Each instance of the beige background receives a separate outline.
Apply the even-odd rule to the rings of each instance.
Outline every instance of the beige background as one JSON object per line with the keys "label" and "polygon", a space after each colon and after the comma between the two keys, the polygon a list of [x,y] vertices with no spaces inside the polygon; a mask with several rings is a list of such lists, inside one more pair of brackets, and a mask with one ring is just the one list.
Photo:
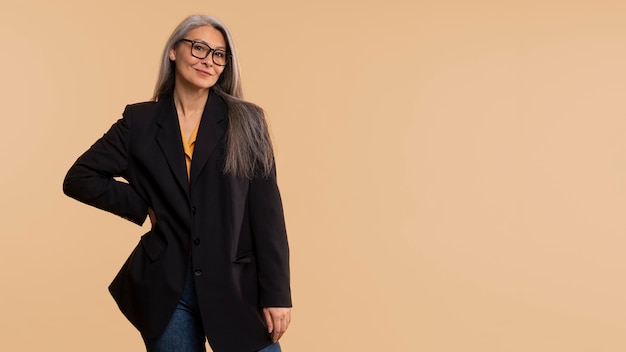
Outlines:
{"label": "beige background", "polygon": [[0,7],[1,152],[0,347],[2,351],[139,351],[143,348],[138,334],[119,312],[105,289],[145,229],[62,196],[61,181],[70,164],[121,115],[125,104],[150,98],[163,44],[175,25],[190,13],[209,13],[222,18],[232,30],[240,53],[247,97],[267,109],[275,144],[292,250],[294,320],[283,342],[285,352],[352,351],[626,351],[626,221],[626,96],[626,4],[622,1],[555,1],[551,0],[475,1],[286,1],[20,1],[2,0]]}

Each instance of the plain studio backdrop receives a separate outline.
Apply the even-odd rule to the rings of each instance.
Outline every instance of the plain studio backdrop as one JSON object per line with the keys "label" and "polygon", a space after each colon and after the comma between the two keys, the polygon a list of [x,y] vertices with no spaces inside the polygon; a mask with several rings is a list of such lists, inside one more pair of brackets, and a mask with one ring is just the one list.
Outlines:
{"label": "plain studio backdrop", "polygon": [[150,99],[163,46],[174,27],[188,14],[203,13],[220,17],[232,30],[240,56],[246,97],[265,108],[273,136],[292,254],[293,323],[282,341],[285,352],[352,351],[569,351],[626,351],[626,137],[626,4],[622,1],[554,1],[550,0],[476,1],[276,1],[16,1],[4,0],[0,5],[1,152],[0,351],[139,351],[144,348],[139,335],[118,310],[106,287],[146,229],[63,196],[61,182],[69,165],[119,118],[126,104]]}

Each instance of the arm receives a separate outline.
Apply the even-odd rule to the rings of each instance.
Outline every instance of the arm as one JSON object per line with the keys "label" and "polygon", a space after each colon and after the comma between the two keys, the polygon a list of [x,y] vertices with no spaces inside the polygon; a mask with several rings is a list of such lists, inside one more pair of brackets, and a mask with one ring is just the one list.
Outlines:
{"label": "arm", "polygon": [[257,259],[260,301],[270,333],[274,342],[278,341],[289,325],[291,318],[291,303],[289,260],[289,251],[281,199],[276,180],[275,169],[268,178],[256,178],[250,182],[249,193],[250,216]]}
{"label": "arm", "polygon": [[124,117],[116,122],[104,136],[97,141],[82,155],[76,161],[69,170],[64,180],[63,189],[65,194],[79,201],[120,216],[139,225],[143,223],[148,213],[148,206],[135,190],[131,184],[114,180],[116,176],[127,177],[128,156],[130,129],[129,111],[128,106],[124,113]]}

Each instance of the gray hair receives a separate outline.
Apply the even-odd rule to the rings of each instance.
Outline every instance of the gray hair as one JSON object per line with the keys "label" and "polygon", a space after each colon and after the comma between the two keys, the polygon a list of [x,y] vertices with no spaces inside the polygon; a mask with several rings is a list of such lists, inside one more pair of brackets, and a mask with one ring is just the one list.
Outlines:
{"label": "gray hair", "polygon": [[226,142],[226,160],[223,171],[234,176],[249,179],[256,176],[268,177],[274,166],[274,159],[272,145],[263,110],[258,106],[244,100],[240,74],[240,69],[236,51],[231,33],[221,21],[213,16],[199,15],[193,15],[188,17],[179,24],[173,32],[167,42],[164,49],[157,81],[152,99],[156,101],[173,96],[175,85],[175,62],[169,59],[169,51],[176,47],[189,32],[196,28],[204,26],[211,26],[220,32],[225,38],[227,51],[230,55],[230,59],[212,90],[224,99],[228,107],[228,118],[229,124]]}

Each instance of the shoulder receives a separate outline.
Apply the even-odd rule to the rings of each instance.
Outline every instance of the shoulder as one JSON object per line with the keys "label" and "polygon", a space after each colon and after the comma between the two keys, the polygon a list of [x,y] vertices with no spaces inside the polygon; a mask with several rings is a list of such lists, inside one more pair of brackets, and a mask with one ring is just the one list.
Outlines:
{"label": "shoulder", "polygon": [[124,112],[125,117],[127,114],[138,115],[143,115],[152,113],[158,111],[158,107],[161,103],[154,101],[148,101],[146,102],[140,102],[127,105]]}
{"label": "shoulder", "polygon": [[173,101],[166,99],[165,100],[141,102],[127,105],[123,114],[123,120],[124,120],[135,125],[157,124],[165,118],[171,115],[175,116],[175,109],[173,105]]}

